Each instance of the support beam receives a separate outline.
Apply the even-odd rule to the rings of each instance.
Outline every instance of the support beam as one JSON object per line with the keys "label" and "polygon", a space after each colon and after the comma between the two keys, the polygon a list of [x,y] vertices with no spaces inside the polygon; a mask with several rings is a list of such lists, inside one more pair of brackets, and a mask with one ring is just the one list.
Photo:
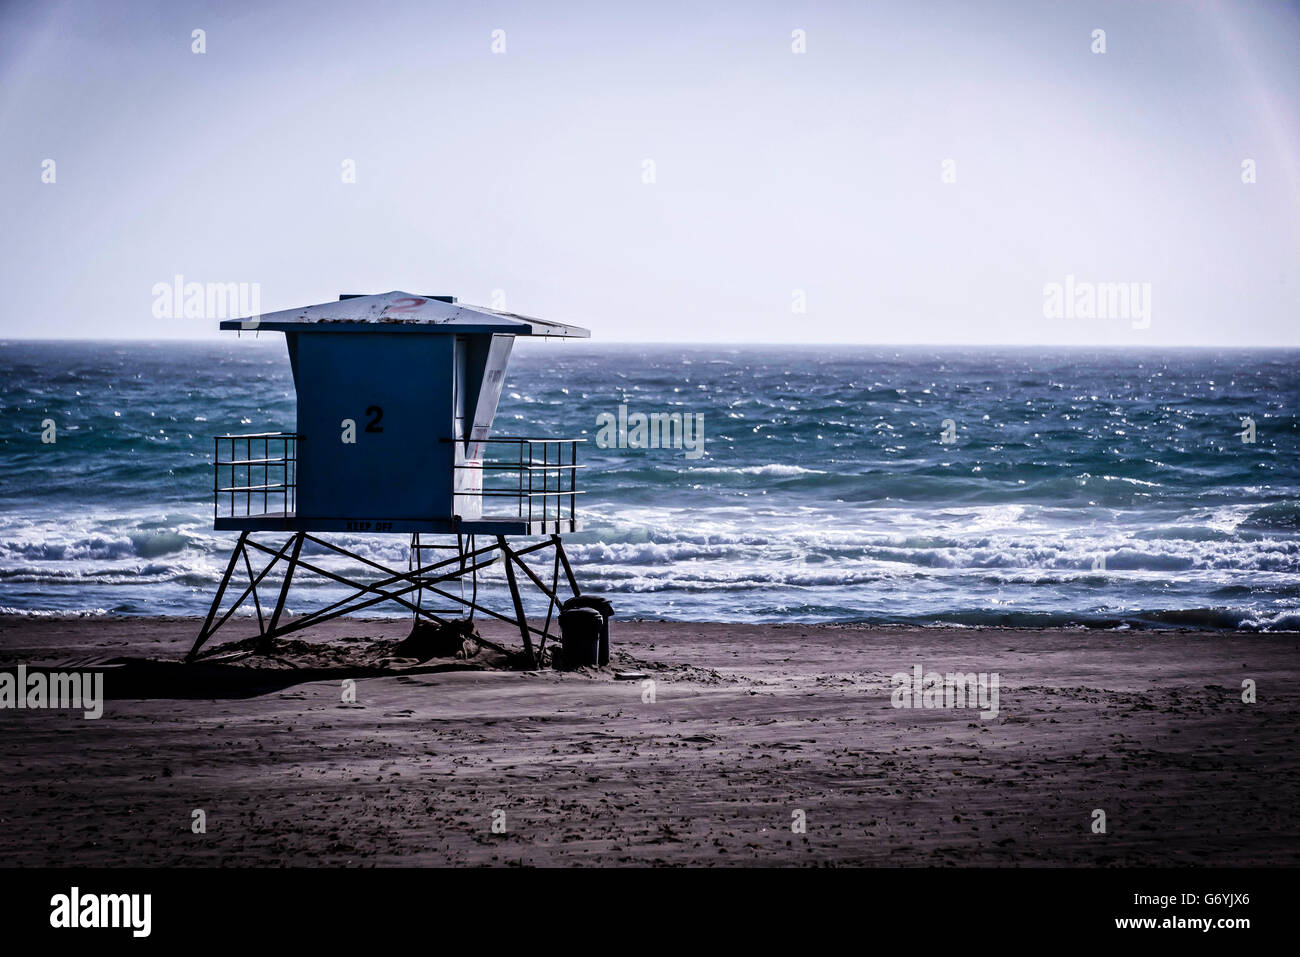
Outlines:
{"label": "support beam", "polygon": [[271,560],[245,588],[239,597],[222,616],[211,629],[208,634],[209,638],[226,623],[278,561],[285,558],[286,553],[293,543],[292,537],[276,553],[249,537],[243,544],[245,551],[250,547],[256,548],[274,556]]}
{"label": "support beam", "polygon": [[[525,659],[531,667],[539,664],[548,639],[555,609],[561,604],[557,584],[561,564],[576,595],[577,585],[557,534],[514,550],[502,534],[490,544],[478,547],[460,537],[455,556],[402,573],[306,532],[296,532],[277,549],[254,540],[250,531],[242,531],[200,633],[185,660],[195,660],[201,647],[226,623],[252,594],[258,619],[257,651],[269,651],[272,639],[389,601],[411,610],[418,619],[445,624],[445,620],[413,600],[419,591],[428,592],[474,613],[479,612],[519,628]],[[496,561],[498,551],[503,561],[514,612],[514,618],[480,604],[476,595],[471,598],[448,591],[450,584],[483,570]],[[290,589],[298,572],[307,572],[354,589],[353,594],[314,610],[299,613],[292,622],[282,623]],[[385,576],[373,582],[360,581],[332,571],[300,556],[306,541],[375,570]],[[518,570],[549,600],[546,626],[540,629],[527,622]],[[287,565],[269,621],[265,617],[257,588],[281,559]],[[549,547],[554,547],[552,582],[548,585],[521,557]],[[222,603],[241,559],[249,575],[249,583],[229,609],[222,612]],[[270,557],[266,565],[254,576],[251,554],[254,549]],[[481,643],[508,655],[514,653],[492,642],[480,639]],[[533,635],[539,636],[540,643],[534,644]]]}
{"label": "support beam", "polygon": [[[545,626],[538,632],[542,637],[538,647],[539,657],[549,635],[549,628],[552,620],[553,614],[561,605],[554,582],[549,588],[522,560],[518,554],[513,554],[507,561],[513,561],[520,569],[524,571],[539,590],[548,597],[548,606]],[[557,552],[555,560],[555,579],[558,580],[558,567],[559,561]]]}
{"label": "support beam", "polygon": [[531,636],[527,625],[527,621],[514,570],[514,554],[507,544],[504,536],[497,536],[498,545],[505,558],[505,570],[510,591],[524,644],[525,655],[530,664],[535,667],[538,663],[534,657]]}
{"label": "support beam", "polygon": [[264,632],[265,628],[264,620],[259,598],[256,587],[260,580],[255,577],[252,570],[251,561],[249,557],[248,551],[245,547],[243,550],[244,563],[251,586],[252,594],[258,619],[259,631]]}
{"label": "support beam", "polygon": [[271,640],[275,633],[286,602],[288,593],[304,539],[304,533],[298,533],[295,538],[292,553],[289,559],[279,596],[270,621],[269,629],[263,632],[261,636],[262,640],[259,644],[259,650],[269,650],[271,646]]}
{"label": "support beam", "polygon": [[250,533],[245,531],[241,533],[221,581],[206,619],[195,642],[187,656],[186,660],[192,660],[197,652],[213,631],[212,626],[213,620],[218,610],[233,571],[239,556],[243,552],[244,544]]}
{"label": "support beam", "polygon": [[573,572],[566,554],[563,548],[561,537],[558,535],[551,535],[551,541],[553,542],[574,596],[580,596],[581,594],[577,581]]}

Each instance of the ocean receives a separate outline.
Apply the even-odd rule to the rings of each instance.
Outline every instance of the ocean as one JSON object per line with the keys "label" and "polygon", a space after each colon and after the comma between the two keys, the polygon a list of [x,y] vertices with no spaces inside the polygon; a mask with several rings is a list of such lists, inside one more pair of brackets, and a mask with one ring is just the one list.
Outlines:
{"label": "ocean", "polygon": [[[496,431],[514,435],[583,436],[584,531],[565,540],[583,589],[610,596],[619,616],[693,620],[1296,630],[1300,622],[1300,350],[1163,350],[608,345],[564,342],[519,342],[503,393]],[[294,429],[294,394],[283,336],[269,333],[219,343],[4,342],[0,379],[0,611],[22,614],[205,614],[236,535],[212,531],[212,435]],[[622,406],[631,413],[683,412],[703,426],[703,450],[599,448],[597,418]],[[337,535],[331,540],[387,564],[406,568],[407,536]],[[289,604],[290,612],[343,596],[337,586],[302,578]],[[481,594],[505,610],[498,568],[490,569]],[[57,425],[54,443],[41,441],[46,419]]]}

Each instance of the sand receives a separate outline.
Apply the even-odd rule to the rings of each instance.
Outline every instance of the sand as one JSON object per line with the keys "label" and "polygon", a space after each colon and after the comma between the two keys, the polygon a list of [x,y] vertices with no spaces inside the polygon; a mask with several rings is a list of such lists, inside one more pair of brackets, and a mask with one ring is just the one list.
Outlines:
{"label": "sand", "polygon": [[[468,659],[374,664],[377,653],[410,630],[408,621],[338,620],[304,635],[327,646],[204,671],[161,663],[106,669],[108,701],[99,721],[66,711],[0,710],[0,861],[8,865],[1034,865],[1295,865],[1300,862],[1299,635],[615,622],[613,667],[568,673],[508,671],[490,650]],[[119,656],[176,662],[187,649],[199,623],[189,619],[77,619],[0,617],[0,666],[100,662]],[[920,663],[926,670],[999,673],[1000,712],[987,721],[972,709],[894,709],[890,676]],[[616,680],[613,669],[641,670],[654,682],[653,702],[642,680]],[[483,636],[514,644],[509,627],[489,622]],[[1257,682],[1257,703],[1241,701],[1243,678]],[[355,676],[356,703],[342,701],[343,677]],[[1096,809],[1106,812],[1106,833],[1093,833]],[[194,810],[204,811],[206,833],[193,833]]]}

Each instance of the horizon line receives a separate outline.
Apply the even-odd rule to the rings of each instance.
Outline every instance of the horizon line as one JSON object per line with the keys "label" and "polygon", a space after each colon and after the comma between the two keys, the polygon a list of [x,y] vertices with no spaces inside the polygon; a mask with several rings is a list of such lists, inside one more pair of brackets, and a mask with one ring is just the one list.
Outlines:
{"label": "horizon line", "polygon": [[[1254,345],[1206,343],[1173,344],[1103,343],[1070,342],[1066,343],[952,342],[893,342],[837,340],[793,342],[774,340],[741,341],[731,340],[692,340],[687,342],[668,340],[601,339],[594,337],[566,343],[578,348],[588,348],[601,345],[626,346],[707,347],[776,347],[799,348],[836,347],[912,348],[1065,349],[1131,349],[1251,351],[1259,349],[1300,350],[1300,342],[1292,344],[1258,344]],[[0,344],[19,343],[64,343],[211,344],[233,341],[227,336],[181,337],[66,337],[0,336]],[[236,339],[243,339],[242,332],[252,333],[255,340],[260,339],[259,330],[237,330]],[[271,335],[281,335],[280,330],[260,330]],[[530,338],[561,338],[542,336]]]}

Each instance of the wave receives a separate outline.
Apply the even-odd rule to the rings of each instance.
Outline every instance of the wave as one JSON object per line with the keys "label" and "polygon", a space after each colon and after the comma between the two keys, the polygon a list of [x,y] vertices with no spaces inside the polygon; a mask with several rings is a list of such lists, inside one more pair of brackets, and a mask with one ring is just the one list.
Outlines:
{"label": "wave", "polygon": [[184,551],[195,544],[191,537],[179,531],[140,531],[117,537],[98,535],[66,541],[48,540],[21,540],[0,542],[0,558],[8,560],[19,559],[29,561],[64,562],[100,561],[135,558],[152,559]]}
{"label": "wave", "polygon": [[1261,619],[1252,610],[1221,607],[1136,610],[1122,614],[1038,611],[1007,611],[995,609],[974,609],[945,613],[941,615],[891,619],[877,617],[856,619],[857,623],[872,624],[922,623],[936,626],[959,625],[968,627],[1041,628],[1079,628],[1113,630],[1165,630],[1182,629],[1227,631],[1292,632],[1300,630],[1300,611],[1283,613]]}
{"label": "wave", "polygon": [[60,609],[56,610],[44,609],[37,609],[0,605],[0,615],[33,618],[75,617],[102,617],[111,613],[105,608]]}
{"label": "wave", "polygon": [[1253,529],[1300,531],[1300,501],[1282,501],[1268,504],[1253,511],[1241,522],[1241,527]]}
{"label": "wave", "polygon": [[759,476],[790,477],[804,475],[824,475],[831,474],[824,470],[814,469],[792,464],[780,464],[772,463],[758,466],[693,466],[684,470],[687,476],[698,474],[723,474]]}
{"label": "wave", "polygon": [[[1094,627],[1173,627],[1182,621],[1262,631],[1291,627],[1300,594],[1300,351],[1256,352],[1248,362],[1212,354],[1129,353],[1122,364],[1106,351],[735,348],[596,348],[558,356],[519,353],[504,388],[498,421],[505,431],[541,435],[591,433],[597,415],[630,398],[644,410],[673,409],[705,415],[705,456],[691,461],[679,450],[584,449],[587,531],[565,540],[581,581],[617,592],[630,613],[751,620],[886,620],[1019,623],[1085,621]],[[12,609],[68,608],[203,613],[236,537],[210,529],[212,433],[293,428],[292,376],[279,338],[275,342],[133,346],[9,343],[0,392],[14,408],[38,404],[79,430],[52,447],[31,442],[31,433],[0,436],[0,604]],[[385,565],[406,568],[406,537],[328,536],[332,540]],[[1261,409],[1257,444],[1237,439],[1236,410]],[[348,564],[307,545],[303,553],[335,570]],[[957,427],[956,443],[943,442],[940,427],[949,417]],[[301,583],[316,596],[330,592],[308,575]]]}
{"label": "wave", "polygon": [[1270,632],[1277,631],[1300,631],[1300,610],[1278,612],[1271,616],[1266,615],[1246,617],[1237,626],[1244,629]]}

